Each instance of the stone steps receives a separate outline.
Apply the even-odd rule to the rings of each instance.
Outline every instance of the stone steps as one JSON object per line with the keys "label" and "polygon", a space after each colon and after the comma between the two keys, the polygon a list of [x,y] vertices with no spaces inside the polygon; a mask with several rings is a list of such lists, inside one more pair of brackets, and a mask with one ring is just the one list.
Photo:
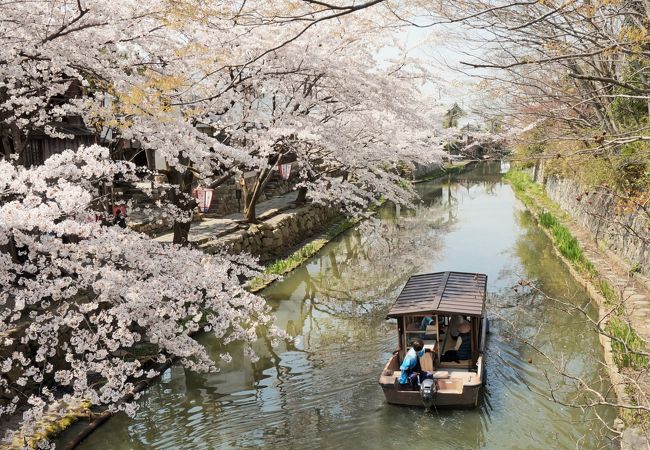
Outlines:
{"label": "stone steps", "polygon": [[602,252],[598,246],[593,240],[591,233],[573,220],[568,223],[570,229],[584,251],[586,257],[595,267],[600,277],[606,279],[616,290],[624,305],[627,317],[636,333],[646,342],[650,342],[650,293],[641,283],[637,283],[629,274],[626,269],[619,266],[616,262],[602,256]]}

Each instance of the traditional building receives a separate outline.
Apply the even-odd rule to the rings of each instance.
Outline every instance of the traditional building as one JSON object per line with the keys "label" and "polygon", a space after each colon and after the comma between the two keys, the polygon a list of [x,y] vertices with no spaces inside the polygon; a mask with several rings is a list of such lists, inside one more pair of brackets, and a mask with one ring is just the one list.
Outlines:
{"label": "traditional building", "polygon": [[[77,116],[67,116],[58,121],[47,124],[55,133],[66,137],[53,137],[45,131],[45,126],[35,127],[20,131],[15,127],[8,125],[0,128],[0,156],[8,157],[13,154],[18,154],[18,161],[27,167],[43,164],[46,159],[55,154],[67,149],[75,150],[82,145],[92,145],[98,141],[97,133],[85,125],[81,117]],[[72,82],[64,94],[52,97],[49,102],[49,107],[53,108],[67,102],[72,98],[77,98],[84,95],[82,85],[78,82]]]}

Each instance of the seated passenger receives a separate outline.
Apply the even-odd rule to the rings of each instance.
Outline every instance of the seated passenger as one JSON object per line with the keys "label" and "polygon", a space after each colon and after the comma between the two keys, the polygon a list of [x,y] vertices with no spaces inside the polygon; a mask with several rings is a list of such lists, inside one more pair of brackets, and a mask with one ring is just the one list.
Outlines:
{"label": "seated passenger", "polygon": [[466,321],[457,327],[458,334],[454,348],[446,351],[441,357],[441,361],[446,362],[450,361],[459,362],[462,360],[467,360],[471,358],[471,326]]}
{"label": "seated passenger", "polygon": [[463,324],[467,324],[467,322],[462,316],[458,315],[453,315],[451,318],[449,325],[449,332],[452,338],[456,339],[459,333],[458,328],[460,326]]}
{"label": "seated passenger", "polygon": [[407,331],[419,331],[420,329],[420,322],[417,317],[413,317],[408,319],[408,322],[406,327]]}
{"label": "seated passenger", "polygon": [[418,389],[421,381],[426,378],[433,375],[426,372],[422,372],[419,362],[419,358],[424,356],[425,353],[431,351],[428,349],[424,349],[424,343],[421,338],[417,338],[412,341],[412,348],[408,350],[400,367],[401,373],[399,380],[399,385],[410,385],[411,388]]}

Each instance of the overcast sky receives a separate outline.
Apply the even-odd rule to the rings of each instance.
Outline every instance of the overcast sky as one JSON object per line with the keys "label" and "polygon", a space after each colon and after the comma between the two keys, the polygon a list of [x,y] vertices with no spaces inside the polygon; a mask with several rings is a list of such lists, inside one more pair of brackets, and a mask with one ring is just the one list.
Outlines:
{"label": "overcast sky", "polygon": [[[428,95],[439,105],[439,109],[444,112],[455,103],[459,104],[469,115],[461,120],[461,124],[483,122],[480,118],[471,112],[479,102],[481,92],[477,85],[481,79],[471,76],[480,72],[467,66],[462,65],[460,61],[471,61],[473,55],[480,55],[482,50],[476,42],[471,42],[470,37],[475,40],[477,36],[456,24],[445,24],[427,28],[410,27],[399,34],[397,40],[404,48],[409,50],[409,55],[423,60],[435,75],[437,80],[424,86],[423,90]],[[399,54],[399,50],[386,48],[380,54],[380,58],[394,58]]]}

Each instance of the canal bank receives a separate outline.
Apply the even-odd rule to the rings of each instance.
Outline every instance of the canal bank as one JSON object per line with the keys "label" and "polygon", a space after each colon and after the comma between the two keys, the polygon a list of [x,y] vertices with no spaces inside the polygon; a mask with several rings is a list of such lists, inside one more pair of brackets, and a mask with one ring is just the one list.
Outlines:
{"label": "canal bank", "polygon": [[[285,256],[266,264],[262,274],[249,282],[249,291],[258,292],[268,287],[279,277],[287,274],[296,269],[317,253],[329,242],[343,232],[359,224],[364,218],[350,218],[340,215],[335,215],[333,220],[331,214],[327,214],[320,220],[315,219],[315,225],[323,230],[319,235],[306,239]],[[460,174],[469,170],[476,165],[477,161],[460,161],[449,163],[429,171],[422,168],[418,178],[412,182],[415,184],[434,181],[444,177],[449,177]],[[241,246],[233,246],[232,243],[221,243],[217,245],[203,244],[202,248],[209,252],[213,248],[226,247],[231,248],[233,252],[241,250]],[[290,213],[286,223],[301,222],[301,218]],[[370,212],[374,214],[385,202],[381,201],[370,208]],[[276,228],[269,225],[267,229],[272,230]],[[284,235],[280,231],[277,235]],[[282,247],[281,243],[275,247]],[[237,235],[233,239],[238,240]],[[282,219],[277,222],[282,223]],[[331,220],[328,224],[327,220]]]}
{"label": "canal bank", "polygon": [[431,170],[426,170],[423,166],[414,172],[414,182],[415,184],[434,181],[443,177],[447,177],[460,174],[469,170],[477,164],[477,161],[461,160],[463,161],[457,161],[446,163],[441,166],[435,167]]}
{"label": "canal bank", "polygon": [[[555,244],[554,249],[576,280],[585,287],[599,308],[598,320],[593,323],[603,347],[608,370],[620,409],[616,430],[621,433],[621,448],[626,449],[650,448],[650,440],[646,428],[650,420],[647,410],[649,404],[646,396],[649,386],[647,349],[644,344],[650,335],[649,323],[644,321],[645,311],[650,302],[649,295],[643,284],[636,282],[628,271],[619,266],[620,260],[614,259],[604,250],[600,248],[592,235],[575,221],[572,215],[548,197],[541,185],[535,183],[526,172],[511,171],[506,177],[512,185],[517,195],[536,218],[541,228]],[[635,310],[640,310],[641,314],[635,314]]]}
{"label": "canal bank", "polygon": [[[234,356],[231,364],[220,364],[220,374],[195,374],[175,365],[137,401],[141,408],[133,420],[120,414],[90,436],[79,448],[217,448],[266,447],[303,448],[308,445],[324,448],[430,448],[434,441],[437,448],[518,448],[523,439],[565,449],[583,441],[583,448],[609,446],[610,436],[604,427],[596,426],[594,414],[563,407],[549,400],[547,376],[555,380],[552,368],[542,361],[527,362],[536,356],[517,337],[536,338],[555,356],[561,355],[578,374],[596,382],[600,379],[602,358],[596,337],[580,319],[546,307],[534,292],[514,291],[521,275],[538,280],[546,292],[581,303],[587,298],[581,288],[574,283],[556,256],[548,253],[549,242],[527,212],[518,207],[510,188],[501,181],[498,166],[473,170],[455,180],[421,184],[416,187],[425,203],[415,210],[380,209],[375,226],[365,225],[342,234],[324,247],[316,256],[261,293],[273,308],[278,325],[298,340],[272,348],[267,338],[255,345],[259,360],[252,363],[237,346],[224,346],[208,337],[202,340],[216,359],[225,350]],[[450,268],[487,273],[493,332],[488,343],[491,365],[486,396],[476,411],[440,411],[428,416],[420,410],[386,406],[376,380],[386,358],[395,348],[394,325],[383,318],[409,274]],[[608,410],[598,410],[599,415],[611,423]]]}

